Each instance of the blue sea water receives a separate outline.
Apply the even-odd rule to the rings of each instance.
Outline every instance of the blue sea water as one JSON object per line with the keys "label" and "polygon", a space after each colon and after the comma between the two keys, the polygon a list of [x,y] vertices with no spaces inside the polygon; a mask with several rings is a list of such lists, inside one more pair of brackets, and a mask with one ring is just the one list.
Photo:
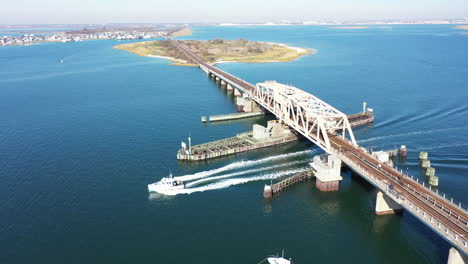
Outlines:
{"label": "blue sea water", "polygon": [[[377,217],[372,213],[376,190],[357,176],[346,172],[339,193],[321,193],[315,189],[313,182],[295,186],[270,202],[264,202],[262,194],[264,184],[292,170],[304,168],[311,157],[320,151],[311,145],[300,142],[201,163],[177,162],[175,155],[181,144],[190,134],[194,144],[227,137],[251,129],[252,123],[265,123],[267,119],[259,118],[215,125],[202,125],[200,115],[235,112],[234,98],[196,68],[171,66],[163,59],[141,57],[112,47],[126,42],[102,40],[71,43],[45,43],[40,45],[0,47],[0,263],[108,263],[156,262],[161,263],[258,263],[267,255],[285,251],[297,263],[351,262],[372,263],[442,263],[446,261],[449,245],[410,215]],[[297,26],[280,27],[195,27],[193,35],[182,39],[243,38],[251,40],[285,43],[292,46],[316,49],[316,53],[288,63],[249,64],[241,63],[220,64],[219,67],[252,83],[273,80],[294,85],[314,94],[346,113],[358,113],[364,100],[374,109],[377,121],[371,126],[357,128],[353,131],[362,146],[386,149],[405,144],[409,149],[407,161],[397,164],[400,168],[423,180],[417,161],[419,151],[427,151],[440,179],[439,190],[468,205],[468,104],[468,49],[468,35],[450,25],[411,26],[373,27],[358,30]],[[212,186],[190,194],[171,196],[148,195],[147,186],[172,172],[177,177],[221,168],[221,172],[212,176],[240,173],[237,177],[215,181]],[[254,165],[244,166],[238,161],[249,161]]]}

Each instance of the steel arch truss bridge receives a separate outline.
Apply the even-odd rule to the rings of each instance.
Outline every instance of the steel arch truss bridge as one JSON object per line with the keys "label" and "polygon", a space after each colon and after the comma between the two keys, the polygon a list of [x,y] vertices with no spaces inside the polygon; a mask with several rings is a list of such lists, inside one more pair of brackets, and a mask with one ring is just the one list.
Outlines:
{"label": "steel arch truss bridge", "polygon": [[295,87],[278,83],[274,81],[269,81],[257,84],[254,99],[258,103],[274,114],[280,120],[289,126],[294,128],[304,136],[329,153],[332,149],[328,135],[340,132],[344,139],[348,135],[349,139],[354,146],[357,146],[351,127],[346,115],[330,105],[315,96]]}

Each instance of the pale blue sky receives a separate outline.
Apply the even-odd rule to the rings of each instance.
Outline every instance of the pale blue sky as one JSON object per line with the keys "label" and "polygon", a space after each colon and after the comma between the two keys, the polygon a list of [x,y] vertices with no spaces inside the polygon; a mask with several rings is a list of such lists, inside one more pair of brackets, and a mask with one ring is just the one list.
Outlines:
{"label": "pale blue sky", "polygon": [[58,23],[100,23],[123,22],[249,22],[291,20],[300,20],[305,21],[319,19],[350,20],[407,19],[429,19],[462,18],[468,15],[468,0],[200,0],[194,1],[186,0],[60,0],[1,0],[0,7],[0,24]]}

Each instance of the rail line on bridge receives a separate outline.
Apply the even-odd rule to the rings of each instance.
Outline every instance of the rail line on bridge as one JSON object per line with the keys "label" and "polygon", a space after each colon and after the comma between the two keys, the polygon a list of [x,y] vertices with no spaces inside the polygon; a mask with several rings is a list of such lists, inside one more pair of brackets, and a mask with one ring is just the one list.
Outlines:
{"label": "rail line on bridge", "polygon": [[253,93],[256,89],[255,85],[253,85],[232,75],[217,68],[205,62],[200,58],[192,52],[185,47],[184,47],[176,41],[168,37],[165,38],[169,41],[183,53],[188,57],[189,61],[199,65],[203,69],[205,69],[215,73],[217,75],[222,77],[226,81],[242,91],[249,93]]}
{"label": "rail line on bridge", "polygon": [[[255,86],[237,77],[223,71],[205,62],[195,54],[181,44],[170,38],[166,38],[186,56],[189,61],[199,65],[203,70],[216,76],[248,95],[261,106],[273,114],[280,120],[323,149],[325,152],[336,155],[353,170],[379,189],[452,245],[468,256],[468,213],[465,208],[450,201],[429,187],[421,184],[402,172],[380,161],[358,145],[345,115],[316,97],[297,88],[268,82],[259,84]],[[346,138],[346,132],[349,138]]]}

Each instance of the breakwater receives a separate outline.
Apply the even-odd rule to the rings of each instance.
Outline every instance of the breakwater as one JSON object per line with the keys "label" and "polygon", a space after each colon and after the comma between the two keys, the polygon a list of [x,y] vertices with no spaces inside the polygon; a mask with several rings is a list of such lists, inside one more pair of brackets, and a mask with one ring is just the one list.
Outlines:
{"label": "breakwater", "polygon": [[208,122],[214,122],[225,121],[241,119],[245,118],[254,117],[265,115],[266,114],[262,111],[257,111],[259,112],[243,112],[226,114],[218,115],[206,116],[202,116],[200,120],[204,123]]}
{"label": "breakwater", "polygon": [[[253,150],[288,143],[299,139],[302,137],[297,133],[282,125],[277,121],[270,121],[267,127],[262,130],[259,125],[254,125],[253,130],[235,135],[236,136],[193,146],[188,148],[182,148],[177,151],[177,160],[184,160],[197,161],[211,159],[219,157]],[[359,126],[374,122],[374,116],[372,112],[365,112],[349,115],[348,119],[352,127]]]}

